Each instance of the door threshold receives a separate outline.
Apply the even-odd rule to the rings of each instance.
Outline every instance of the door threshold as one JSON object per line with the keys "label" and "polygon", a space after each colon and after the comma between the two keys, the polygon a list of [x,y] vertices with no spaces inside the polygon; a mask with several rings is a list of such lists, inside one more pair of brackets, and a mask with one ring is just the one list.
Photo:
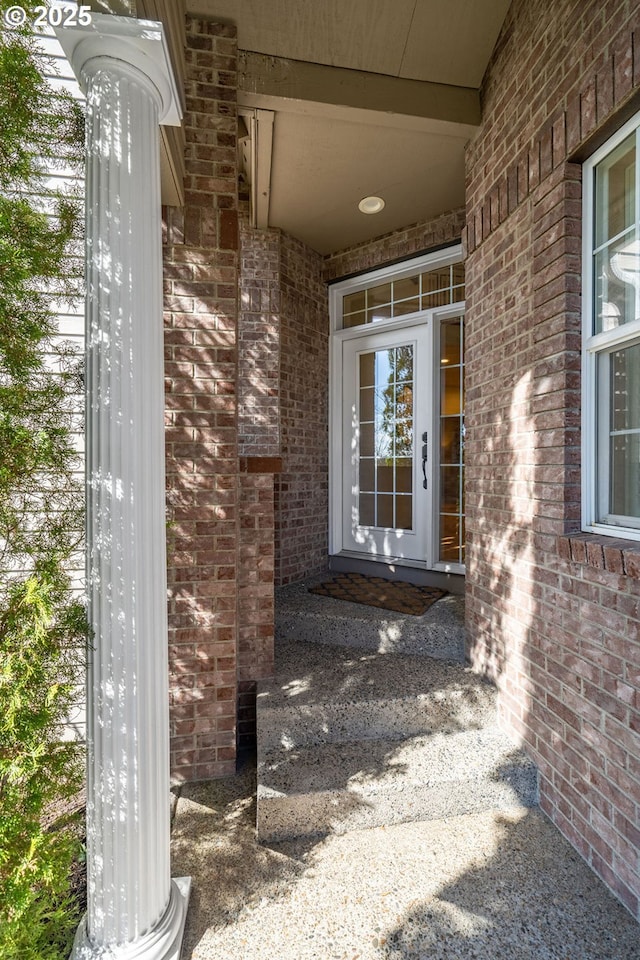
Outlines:
{"label": "door threshold", "polygon": [[465,590],[465,575],[429,569],[424,562],[387,557],[367,558],[350,551],[342,551],[338,554],[328,557],[329,570],[333,572],[349,572],[382,577],[391,580],[401,580],[423,586],[431,586],[446,590],[452,594],[463,595]]}

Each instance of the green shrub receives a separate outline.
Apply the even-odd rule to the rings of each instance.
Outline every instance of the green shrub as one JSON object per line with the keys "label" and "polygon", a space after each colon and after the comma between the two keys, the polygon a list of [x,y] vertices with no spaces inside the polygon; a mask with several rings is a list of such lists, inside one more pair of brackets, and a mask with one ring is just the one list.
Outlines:
{"label": "green shrub", "polygon": [[[77,694],[77,683],[86,645],[86,620],[66,571],[80,544],[83,501],[73,440],[77,417],[78,374],[71,351],[57,343],[55,319],[50,312],[51,299],[77,298],[80,292],[78,197],[57,195],[46,188],[44,165],[76,163],[81,153],[81,118],[74,101],[50,88],[43,78],[42,59],[25,31],[4,30],[0,35],[0,881],[0,956],[5,960],[57,960],[68,955],[80,908],[71,886],[72,867],[80,855],[80,828],[67,812],[82,783],[82,751],[78,744],[62,740],[63,723]],[[0,0],[0,16],[12,4]],[[47,206],[37,199],[47,192]]]}

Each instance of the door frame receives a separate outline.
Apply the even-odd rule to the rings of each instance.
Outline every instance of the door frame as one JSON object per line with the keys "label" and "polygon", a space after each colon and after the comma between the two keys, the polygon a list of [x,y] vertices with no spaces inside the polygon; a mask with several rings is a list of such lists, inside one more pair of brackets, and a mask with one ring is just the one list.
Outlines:
{"label": "door frame", "polygon": [[[383,556],[345,549],[343,535],[344,486],[343,479],[343,423],[344,397],[342,373],[343,344],[346,339],[356,339],[390,331],[397,331],[424,324],[428,317],[432,319],[431,347],[432,369],[439,354],[440,321],[464,314],[464,301],[396,318],[342,330],[342,302],[345,295],[370,286],[458,262],[463,260],[462,244],[454,244],[438,251],[375,270],[365,272],[330,285],[329,300],[331,328],[329,366],[329,555],[351,556],[358,559],[385,561]],[[429,521],[431,536],[424,561],[393,559],[396,565],[461,574],[465,573],[464,565],[439,561],[439,532],[438,513],[439,505],[438,472],[435,468],[436,459],[430,455],[428,462],[428,478],[432,493],[432,512]],[[430,451],[439,451],[439,377],[434,375],[428,428]]]}
{"label": "door frame", "polygon": [[[342,463],[342,541],[344,549],[370,559],[383,559],[387,562],[422,563],[432,566],[432,539],[429,535],[430,516],[434,513],[430,502],[434,494],[432,461],[429,457],[426,464],[427,490],[423,490],[421,460],[417,453],[421,446],[420,435],[424,429],[431,436],[433,418],[431,413],[432,393],[429,383],[419,381],[415,374],[420,372],[422,364],[429,369],[433,368],[432,347],[431,312],[421,314],[421,322],[397,324],[386,330],[378,329],[378,325],[369,325],[361,336],[342,338],[343,365],[348,363],[347,376],[343,378]],[[347,449],[351,442],[353,434],[348,425],[350,417],[347,408],[359,400],[357,361],[360,349],[369,352],[388,349],[394,345],[413,341],[415,345],[413,390],[413,428],[415,437],[412,470],[412,490],[414,526],[399,536],[406,539],[403,548],[418,555],[402,557],[403,544],[399,546],[400,554],[375,551],[375,541],[382,538],[381,527],[360,528],[368,531],[369,547],[358,548],[352,541],[348,528],[353,532],[353,525],[347,519],[354,505],[354,495],[348,492],[354,481],[357,487],[358,460],[347,464]],[[354,381],[350,383],[349,374],[354,374]],[[420,407],[425,411],[420,418]],[[350,364],[355,360],[355,368]]]}

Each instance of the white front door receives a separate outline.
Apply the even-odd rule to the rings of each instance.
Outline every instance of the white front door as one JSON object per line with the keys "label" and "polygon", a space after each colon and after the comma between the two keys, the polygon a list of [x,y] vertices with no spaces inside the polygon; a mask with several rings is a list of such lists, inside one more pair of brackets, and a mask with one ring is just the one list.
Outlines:
{"label": "white front door", "polygon": [[343,408],[343,483],[342,540],[344,549],[387,560],[418,561],[431,567],[433,535],[430,525],[434,512],[431,499],[433,488],[429,442],[434,394],[432,370],[430,318],[423,323],[398,330],[375,333],[344,340],[342,344]]}

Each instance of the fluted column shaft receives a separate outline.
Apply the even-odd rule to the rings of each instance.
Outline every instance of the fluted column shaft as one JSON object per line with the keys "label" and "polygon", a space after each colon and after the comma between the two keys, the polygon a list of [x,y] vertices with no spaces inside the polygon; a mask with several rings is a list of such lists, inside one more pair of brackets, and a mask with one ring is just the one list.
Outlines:
{"label": "fluted column shaft", "polygon": [[[164,452],[164,391],[159,123],[167,105],[148,55],[150,29],[161,25],[108,17],[100,19],[89,38],[80,35],[71,57],[85,93],[87,111],[86,218],[87,295],[86,376],[87,549],[89,616],[93,634],[89,658],[87,701],[87,832],[88,910],[77,934],[73,957],[84,960],[166,960],[177,957],[186,909],[185,884],[170,879],[169,743]],[[148,46],[142,55],[134,43],[136,31]]]}
{"label": "fluted column shaft", "polygon": [[85,67],[88,141],[87,174],[87,482],[88,488],[89,610],[94,639],[89,671],[90,702],[88,720],[89,765],[88,804],[93,827],[88,839],[88,862],[98,867],[88,877],[88,925],[90,938],[105,944],[131,941],[153,928],[169,903],[168,696],[164,483],[162,281],[157,92],[134,67],[98,58]]}

